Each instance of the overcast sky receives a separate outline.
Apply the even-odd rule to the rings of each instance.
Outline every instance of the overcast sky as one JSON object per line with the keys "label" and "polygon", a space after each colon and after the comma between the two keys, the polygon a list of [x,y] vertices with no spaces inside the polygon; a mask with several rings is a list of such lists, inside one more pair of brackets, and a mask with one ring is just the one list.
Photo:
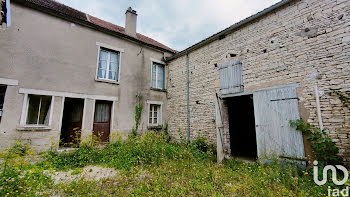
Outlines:
{"label": "overcast sky", "polygon": [[138,12],[137,31],[158,41],[176,50],[182,50],[218,32],[231,25],[276,3],[281,0],[188,0],[122,0],[56,0],[62,3],[69,6],[117,25],[124,26],[125,20],[125,11],[130,6]]}

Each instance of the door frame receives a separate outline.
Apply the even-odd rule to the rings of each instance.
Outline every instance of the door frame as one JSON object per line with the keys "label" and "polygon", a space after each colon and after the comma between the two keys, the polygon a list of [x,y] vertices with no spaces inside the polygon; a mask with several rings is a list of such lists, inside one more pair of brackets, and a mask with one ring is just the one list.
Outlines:
{"label": "door frame", "polygon": [[[235,93],[222,96],[219,97],[220,100],[225,100],[229,98],[241,96],[248,95],[253,95],[253,97],[254,97],[254,93],[271,90],[283,88],[288,88],[288,87],[292,88],[296,88],[301,87],[301,83],[295,83],[291,84],[286,84],[280,85],[264,88],[259,89],[250,91],[247,91],[239,93]],[[227,112],[228,114],[228,111],[225,112],[223,112],[223,116],[227,116],[227,117],[222,117],[223,121],[228,121],[228,116],[229,115],[225,113]],[[224,127],[224,131],[223,132],[227,134],[228,133],[230,132],[229,127]],[[259,160],[259,151],[257,146],[257,157]],[[255,125],[256,123],[256,117],[254,117],[255,119]],[[256,139],[257,137],[257,132],[256,134]],[[225,123],[222,125],[226,125]],[[229,143],[231,143],[229,139]],[[305,145],[304,143],[304,147],[305,149]],[[254,102],[254,98],[253,99]],[[298,110],[299,112],[299,109]],[[299,113],[300,115],[300,112]],[[305,150],[304,151],[305,153]]]}
{"label": "door frame", "polygon": [[[83,108],[81,120],[81,129],[80,139],[82,136],[84,126],[86,109],[86,98],[72,97],[62,97],[60,113],[59,130],[59,142],[61,139],[62,127],[63,123],[64,109],[66,98],[71,99],[79,99],[84,100],[83,103]],[[61,148],[60,145],[59,148]],[[52,97],[54,97],[53,95]]]}
{"label": "door frame", "polygon": [[256,93],[257,92],[269,90],[277,89],[281,88],[294,87],[296,88],[301,87],[301,83],[293,83],[295,84],[290,84],[280,85],[264,88],[259,89],[250,91],[246,91],[239,93],[228,94],[223,96],[220,96],[221,99],[230,98],[234,97],[247,95]]}

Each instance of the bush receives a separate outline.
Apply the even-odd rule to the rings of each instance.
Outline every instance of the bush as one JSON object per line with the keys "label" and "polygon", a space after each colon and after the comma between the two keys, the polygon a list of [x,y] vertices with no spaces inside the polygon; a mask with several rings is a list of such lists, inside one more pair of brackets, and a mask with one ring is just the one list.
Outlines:
{"label": "bush", "polygon": [[[188,146],[188,147],[194,155],[198,158],[207,158],[211,156],[215,156],[216,151],[213,145],[206,142],[206,140],[202,137],[198,137],[198,138],[191,142]],[[216,158],[212,157],[210,158],[214,159]]]}
{"label": "bush", "polygon": [[152,131],[150,131],[141,137],[136,136],[130,137],[125,141],[120,140],[107,145],[102,150],[98,147],[85,144],[79,148],[71,152],[60,153],[54,152],[49,152],[45,155],[46,159],[41,165],[52,167],[59,169],[65,169],[79,167],[83,167],[92,164],[103,164],[120,169],[129,169],[134,166],[139,165],[161,164],[163,161],[182,158],[189,158],[206,159],[213,155],[213,151],[214,149],[212,145],[207,144],[203,138],[199,138],[187,146],[168,142],[168,136]]}
{"label": "bush", "polygon": [[338,156],[339,150],[336,146],[336,145],[327,134],[324,130],[321,130],[308,123],[301,119],[294,121],[290,121],[290,125],[300,131],[301,131],[307,135],[308,135],[307,140],[310,141],[313,152],[316,158],[320,165],[331,165],[340,164],[342,161],[341,157]]}

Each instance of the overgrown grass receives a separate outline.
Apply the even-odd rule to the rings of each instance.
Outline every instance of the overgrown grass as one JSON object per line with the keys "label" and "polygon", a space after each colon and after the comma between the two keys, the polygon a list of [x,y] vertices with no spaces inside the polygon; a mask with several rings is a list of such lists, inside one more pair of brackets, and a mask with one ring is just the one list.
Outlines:
{"label": "overgrown grass", "polygon": [[[213,146],[207,144],[204,139],[200,138],[188,145],[167,142],[168,138],[164,135],[149,132],[141,137],[133,137],[124,142],[120,140],[105,147],[83,145],[79,148],[69,153],[48,152],[42,155],[40,161],[34,164],[30,162],[32,158],[28,159],[29,152],[26,148],[19,145],[2,154],[3,162],[0,174],[0,196],[14,196],[18,195],[27,196],[47,196],[58,194],[65,196],[199,196],[323,196],[327,194],[327,185],[318,186],[314,183],[309,171],[304,171],[292,165],[282,167],[276,162],[265,165],[258,162],[249,164],[233,160],[227,160],[220,164],[215,163],[215,151]],[[74,168],[72,174],[80,173],[80,168],[88,165],[96,165],[118,169],[118,175],[112,178],[96,181],[76,180],[55,185],[50,177],[44,175],[43,170],[67,171]]]}

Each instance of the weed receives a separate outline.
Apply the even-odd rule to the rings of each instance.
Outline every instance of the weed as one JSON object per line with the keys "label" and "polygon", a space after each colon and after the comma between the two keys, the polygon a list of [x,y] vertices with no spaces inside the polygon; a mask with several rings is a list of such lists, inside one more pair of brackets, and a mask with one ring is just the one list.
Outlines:
{"label": "weed", "polygon": [[324,130],[321,130],[308,123],[301,119],[293,121],[290,121],[290,125],[300,131],[308,135],[307,140],[310,141],[313,152],[320,165],[331,165],[340,164],[343,160],[338,156],[339,150],[331,139]]}

